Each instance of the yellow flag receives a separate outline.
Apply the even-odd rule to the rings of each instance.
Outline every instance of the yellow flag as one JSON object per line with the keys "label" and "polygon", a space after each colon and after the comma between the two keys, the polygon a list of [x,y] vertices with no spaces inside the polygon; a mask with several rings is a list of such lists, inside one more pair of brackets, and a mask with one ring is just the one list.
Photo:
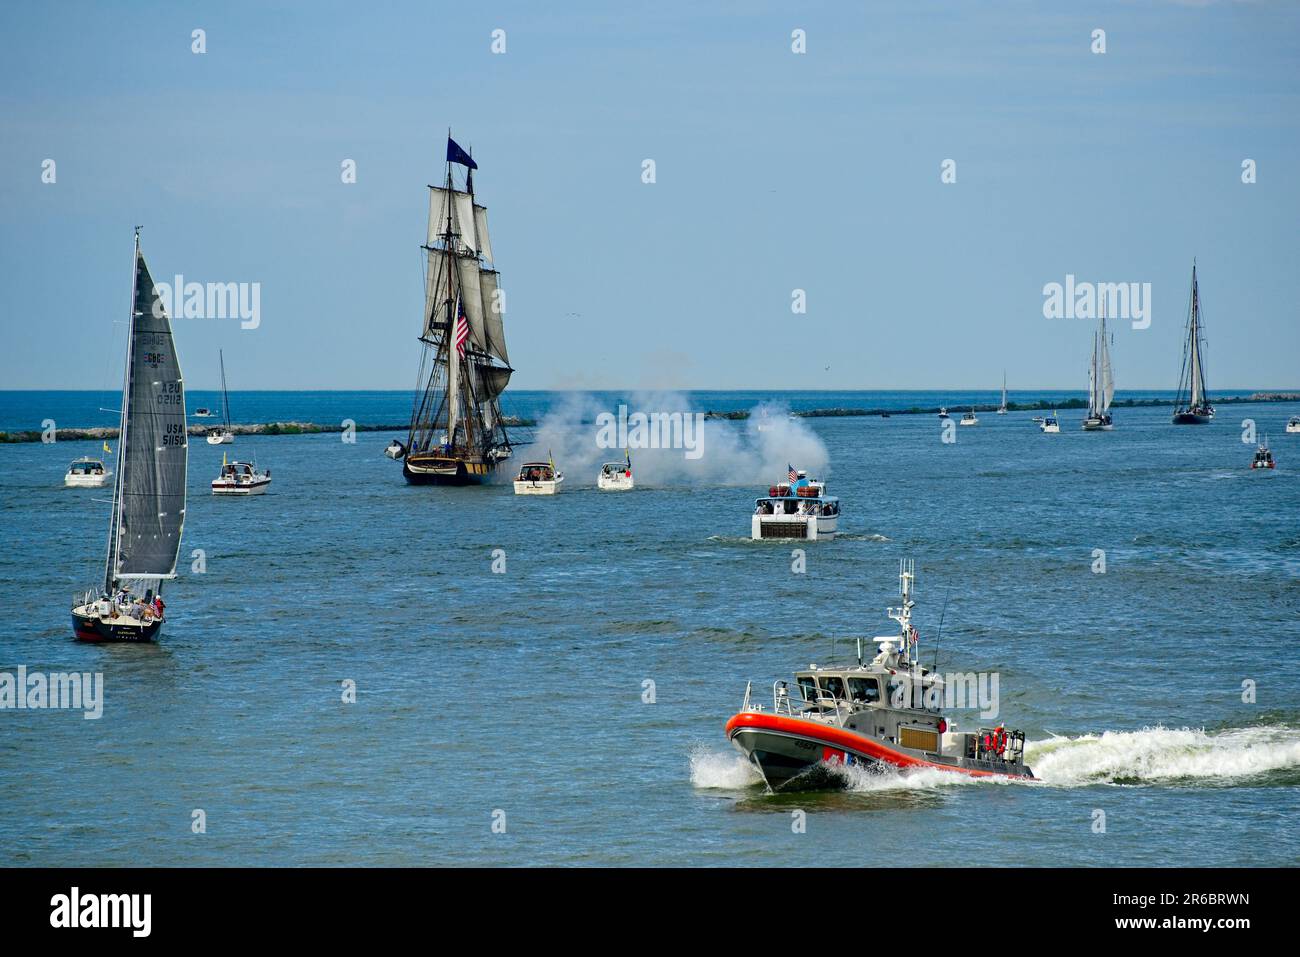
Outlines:
{"label": "yellow flag", "polygon": [[103,450],[105,454],[112,454],[112,450],[107,441],[103,442]]}

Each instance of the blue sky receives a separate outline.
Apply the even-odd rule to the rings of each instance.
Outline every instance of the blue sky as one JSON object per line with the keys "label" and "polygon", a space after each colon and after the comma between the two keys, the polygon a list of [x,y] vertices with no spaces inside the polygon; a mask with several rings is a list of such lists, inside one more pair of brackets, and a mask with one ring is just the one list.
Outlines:
{"label": "blue sky", "polygon": [[[175,330],[189,386],[212,388],[222,347],[233,388],[411,388],[423,292],[418,249],[448,127],[475,155],[508,304],[507,329],[517,388],[996,388],[1005,366],[1012,388],[1085,388],[1091,323],[1044,319],[1042,285],[1066,279],[1151,282],[1154,320],[1147,330],[1118,326],[1113,353],[1119,389],[1176,387],[1192,257],[1201,265],[1210,388],[1300,388],[1300,286],[1295,265],[1300,211],[1300,5],[1289,3],[823,3],[485,4],[353,3],[4,4],[0,27],[0,388],[102,388],[118,381],[106,353],[120,344],[130,285],[131,225],[145,223],[144,250],[156,278],[262,283],[260,328],[219,320],[178,320]],[[791,315],[791,290],[807,290],[808,315]],[[340,183],[342,160],[357,161],[358,183]],[[940,163],[956,160],[957,183],[940,183]],[[791,53],[793,29],[807,31],[807,54]],[[1244,158],[1258,163],[1258,182],[1241,184]],[[656,160],[657,183],[641,183],[641,162]],[[193,29],[206,30],[207,53],[191,53]],[[57,161],[57,183],[40,182],[44,159]],[[1106,30],[1106,54],[1089,51],[1095,28]],[[496,28],[506,31],[506,54],[489,50]]]}

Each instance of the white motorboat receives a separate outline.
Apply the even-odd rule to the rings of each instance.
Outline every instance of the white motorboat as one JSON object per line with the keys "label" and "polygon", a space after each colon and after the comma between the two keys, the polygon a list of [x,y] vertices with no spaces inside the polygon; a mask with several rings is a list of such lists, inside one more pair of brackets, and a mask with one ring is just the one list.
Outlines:
{"label": "white motorboat", "polygon": [[269,469],[264,471],[258,469],[255,464],[242,462],[226,462],[223,456],[223,462],[218,478],[212,481],[211,486],[213,495],[246,496],[264,494],[271,481],[271,473]]}
{"label": "white motorboat", "polygon": [[546,462],[527,462],[522,465],[513,484],[515,495],[557,495],[565,476],[556,470],[552,462]]}
{"label": "white motorboat", "polygon": [[950,418],[949,414],[945,406],[941,408],[938,413],[938,419],[946,419]]}
{"label": "white motorboat", "polygon": [[975,414],[973,407],[968,413],[964,413],[959,421],[959,425],[964,426],[974,426],[978,425],[979,421]]}
{"label": "white motorboat", "polygon": [[1060,433],[1060,427],[1059,420],[1055,411],[1051,416],[1044,417],[1040,423],[1040,430],[1044,433]]}
{"label": "white motorboat", "polygon": [[630,454],[625,452],[625,462],[604,463],[598,476],[597,483],[598,490],[613,491],[632,490],[634,486],[634,479],[630,461]]}
{"label": "white motorboat", "polygon": [[106,485],[108,479],[112,474],[111,470],[106,469],[103,462],[89,457],[82,457],[71,464],[65,474],[64,483],[66,487],[100,488]]}
{"label": "white motorboat", "polygon": [[215,427],[206,434],[206,444],[213,445],[232,444],[234,440],[234,436],[232,432],[222,427]]}
{"label": "white motorboat", "polygon": [[406,449],[403,443],[398,440],[393,439],[385,449],[384,454],[392,460],[396,460],[400,459],[405,455]]}
{"label": "white motorboat", "polygon": [[192,416],[196,418],[206,418],[211,417],[212,413],[207,407],[200,407],[193,412]]}
{"label": "white motorboat", "polygon": [[1300,416],[1293,416],[1288,420],[1285,432],[1293,434],[1300,433]]}
{"label": "white motorboat", "polygon": [[797,539],[816,540],[833,539],[838,531],[839,499],[825,494],[826,485],[824,481],[808,479],[804,471],[797,471],[795,481],[770,486],[768,496],[757,499],[751,519],[751,539]]}

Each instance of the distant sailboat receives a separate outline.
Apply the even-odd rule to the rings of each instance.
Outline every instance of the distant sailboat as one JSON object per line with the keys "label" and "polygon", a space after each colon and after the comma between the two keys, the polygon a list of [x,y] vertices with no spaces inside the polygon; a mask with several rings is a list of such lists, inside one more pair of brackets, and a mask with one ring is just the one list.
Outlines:
{"label": "distant sailboat", "polygon": [[1001,398],[1001,403],[996,413],[998,415],[1004,415],[1008,413],[1007,404],[1006,375],[1004,370],[1004,379]]}
{"label": "distant sailboat", "polygon": [[[417,390],[406,445],[389,453],[391,458],[404,458],[403,475],[412,484],[463,485],[486,482],[512,451],[503,423],[498,400],[514,371],[509,362],[504,335],[504,310],[488,232],[486,208],[475,202],[472,174],[478,164],[448,137],[444,186],[431,188],[427,239],[424,249],[427,258],[426,293],[421,334],[422,354]],[[456,164],[465,167],[465,189],[456,188],[452,173]]]}
{"label": "distant sailboat", "polygon": [[221,373],[224,425],[210,429],[206,438],[207,443],[211,445],[230,444],[235,440],[231,428],[226,377],[224,369],[224,356],[223,351],[219,349],[219,354]]}
{"label": "distant sailboat", "polygon": [[149,641],[157,635],[163,622],[162,581],[173,577],[185,519],[187,451],[186,417],[183,381],[168,319],[140,251],[138,228],[136,232],[132,302],[120,424],[117,474],[113,494],[104,580],[98,592],[90,591],[75,602],[71,612],[76,638],[91,642]]}
{"label": "distant sailboat", "polygon": [[1214,410],[1206,391],[1203,366],[1204,360],[1199,295],[1195,262],[1193,266],[1188,336],[1185,346],[1183,366],[1172,424],[1206,424],[1214,417]]}
{"label": "distant sailboat", "polygon": [[1113,429],[1113,422],[1109,411],[1114,395],[1114,384],[1109,352],[1103,304],[1099,330],[1094,335],[1094,345],[1089,373],[1089,405],[1088,414],[1083,423],[1082,428],[1087,431],[1109,431]]}

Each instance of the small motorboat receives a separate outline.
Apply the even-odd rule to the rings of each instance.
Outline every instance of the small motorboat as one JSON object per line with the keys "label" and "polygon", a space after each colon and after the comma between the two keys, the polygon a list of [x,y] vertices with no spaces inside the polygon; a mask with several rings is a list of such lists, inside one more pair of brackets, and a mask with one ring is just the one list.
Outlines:
{"label": "small motorboat", "polygon": [[979,421],[973,408],[968,413],[964,413],[959,421],[959,426],[974,426],[978,425]]}
{"label": "small motorboat", "polygon": [[1043,418],[1040,422],[1040,430],[1044,433],[1060,433],[1060,427],[1059,420],[1054,410],[1052,415]]}
{"label": "small motorboat", "polygon": [[1268,447],[1267,442],[1267,437],[1258,447],[1251,464],[1251,469],[1275,469],[1276,465],[1271,451]]}
{"label": "small motorboat", "polygon": [[891,418],[891,414],[885,410],[880,413],[880,418],[884,419]]}
{"label": "small motorboat", "polygon": [[529,462],[522,465],[513,484],[515,495],[557,495],[565,476],[556,470],[552,462],[546,462]]}
{"label": "small motorboat", "polygon": [[634,479],[630,461],[630,453],[625,451],[625,462],[603,463],[597,481],[598,489],[608,491],[632,490],[634,486]]}
{"label": "small motorboat", "polygon": [[405,455],[406,449],[403,443],[394,438],[385,449],[384,454],[392,460],[399,460]]}
{"label": "small motorboat", "polygon": [[112,472],[105,467],[102,461],[87,457],[83,457],[71,463],[65,475],[64,480],[65,487],[99,488],[105,485]]}
{"label": "small motorboat", "polygon": [[212,481],[211,486],[213,495],[249,496],[265,493],[271,481],[271,473],[269,469],[264,471],[258,470],[255,464],[242,462],[226,462],[223,457],[223,462],[218,478]]}
{"label": "small motorboat", "polygon": [[941,408],[938,413],[938,419],[946,419],[950,418],[949,414],[945,406]]}
{"label": "small motorboat", "polygon": [[200,418],[207,418],[212,416],[211,410],[206,407],[200,407],[192,413],[193,417]]}
{"label": "small motorboat", "polygon": [[232,444],[234,440],[234,434],[228,429],[224,427],[214,427],[207,432],[206,437],[207,444],[212,445]]}
{"label": "small motorboat", "polygon": [[1300,433],[1300,416],[1293,416],[1288,421],[1286,427],[1286,432],[1294,434],[1296,433]]}
{"label": "small motorboat", "polygon": [[795,674],[795,694],[786,681],[774,682],[771,706],[752,700],[752,682],[747,686],[741,709],[725,725],[726,738],[755,766],[770,787],[791,790],[843,786],[844,776],[834,771],[845,766],[901,771],[940,771],[976,777],[1034,779],[1032,771],[1024,762],[1025,735],[1000,724],[963,732],[940,711],[945,699],[945,679],[921,665],[917,651],[918,633],[911,623],[914,563],[905,559],[900,568],[902,606],[886,610],[889,618],[899,623],[900,633],[871,639],[880,649],[868,662],[863,657],[864,639],[857,639],[857,665],[820,667],[814,664]]}
{"label": "small motorboat", "polygon": [[804,471],[800,470],[793,481],[771,486],[767,497],[757,499],[751,519],[751,539],[795,539],[818,540],[833,539],[837,531],[839,508],[839,499],[825,494],[826,482],[809,479]]}

